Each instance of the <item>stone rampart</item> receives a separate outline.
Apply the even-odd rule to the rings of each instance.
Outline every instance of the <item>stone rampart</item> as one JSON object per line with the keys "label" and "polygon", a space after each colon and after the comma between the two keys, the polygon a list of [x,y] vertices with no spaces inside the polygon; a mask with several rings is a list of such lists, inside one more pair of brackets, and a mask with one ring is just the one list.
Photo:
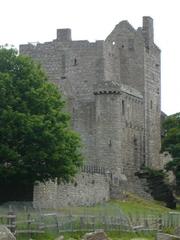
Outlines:
{"label": "stone rampart", "polygon": [[86,205],[88,206],[103,202],[108,201],[110,197],[109,181],[108,177],[104,174],[98,173],[94,173],[82,172],[76,176],[73,182],[67,184],[63,184],[58,185],[57,183],[49,182],[45,184],[39,184],[34,187],[34,207],[46,208],[52,209],[64,207],[69,206],[81,206]]}

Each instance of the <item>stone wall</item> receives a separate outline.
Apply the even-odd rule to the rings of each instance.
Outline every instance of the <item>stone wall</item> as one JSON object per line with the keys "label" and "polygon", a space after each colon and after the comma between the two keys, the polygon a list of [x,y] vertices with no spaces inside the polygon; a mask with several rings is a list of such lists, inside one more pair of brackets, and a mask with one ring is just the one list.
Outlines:
{"label": "stone wall", "polygon": [[62,184],[58,185],[57,183],[49,182],[45,184],[39,184],[34,187],[34,207],[47,208],[59,208],[69,206],[84,206],[84,205],[88,206],[103,202],[108,201],[110,197],[109,178],[103,174],[97,173],[87,173],[83,172],[83,173],[77,175],[73,182],[68,184]]}
{"label": "stone wall", "polygon": [[107,202],[110,198],[115,199],[126,199],[128,193],[133,193],[148,200],[152,199],[151,195],[147,191],[147,183],[145,180],[141,180],[134,176],[132,179],[128,180],[124,174],[119,175],[115,175],[111,172],[100,167],[96,166],[87,166],[82,167],[82,172],[74,178],[73,182],[64,184],[58,184],[53,182],[49,182],[45,184],[37,184],[34,188],[34,207],[38,208],[53,209],[64,207],[73,206],[90,206],[99,203]]}
{"label": "stone wall", "polygon": [[67,109],[70,113],[72,117],[72,125],[74,129],[79,132],[82,138],[84,148],[83,151],[87,162],[94,164],[95,158],[95,107],[95,98],[93,92],[93,88],[95,83],[102,81],[104,73],[103,58],[103,41],[98,41],[94,43],[91,43],[87,41],[71,41],[69,29],[57,30],[57,38],[51,42],[39,43],[37,45],[27,44],[20,46],[20,53],[31,56],[34,60],[39,62],[45,70],[50,81],[54,82],[60,89],[67,103]]}
{"label": "stone wall", "polygon": [[177,236],[163,233],[157,233],[156,240],[179,240],[180,238],[180,236]]}

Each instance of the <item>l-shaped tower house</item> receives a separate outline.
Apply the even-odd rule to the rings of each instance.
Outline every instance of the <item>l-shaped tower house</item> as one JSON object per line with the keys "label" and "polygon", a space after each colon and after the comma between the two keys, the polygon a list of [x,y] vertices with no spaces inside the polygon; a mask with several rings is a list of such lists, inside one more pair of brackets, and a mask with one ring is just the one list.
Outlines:
{"label": "l-shaped tower house", "polygon": [[161,165],[159,156],[160,150],[160,119],[161,111],[160,96],[161,92],[160,75],[160,50],[154,42],[153,19],[150,17],[143,17],[143,26],[135,30],[127,21],[123,21],[116,25],[114,29],[105,40],[93,42],[85,41],[71,41],[71,29],[57,29],[57,38],[51,42],[21,45],[19,53],[31,56],[35,60],[41,63],[51,81],[60,86],[61,90],[67,101],[67,107],[72,117],[72,125],[75,130],[79,132],[83,140],[84,150],[83,150],[86,161],[86,165],[103,168],[120,179],[130,179],[141,166],[148,166],[153,168],[157,168]]}

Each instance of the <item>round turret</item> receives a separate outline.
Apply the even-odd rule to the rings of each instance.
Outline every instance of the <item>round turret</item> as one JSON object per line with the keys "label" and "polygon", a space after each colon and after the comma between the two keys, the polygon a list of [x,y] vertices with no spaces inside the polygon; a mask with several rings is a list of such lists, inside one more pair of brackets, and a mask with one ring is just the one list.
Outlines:
{"label": "round turret", "polygon": [[121,153],[122,130],[121,123],[122,123],[121,118],[121,109],[122,107],[121,92],[119,84],[111,81],[106,82],[102,82],[95,86],[94,91],[96,101],[96,154],[97,164],[102,167],[108,169],[115,174],[121,174],[123,170],[122,156]]}

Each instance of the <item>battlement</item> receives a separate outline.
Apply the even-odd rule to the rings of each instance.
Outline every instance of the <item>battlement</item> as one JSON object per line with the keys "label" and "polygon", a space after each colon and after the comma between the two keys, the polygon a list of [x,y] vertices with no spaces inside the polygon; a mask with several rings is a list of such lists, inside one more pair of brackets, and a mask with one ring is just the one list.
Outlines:
{"label": "battlement", "polygon": [[94,85],[94,93],[95,95],[104,94],[120,94],[121,92],[120,86],[117,82],[109,81],[104,81],[106,82],[102,82]]}
{"label": "battlement", "polygon": [[143,99],[143,95],[137,90],[129,86],[124,84],[120,84],[116,82],[112,81],[104,81],[106,82],[101,82],[97,84],[94,85],[94,95],[107,94],[118,94],[125,93],[132,96],[136,97],[140,99]]}

